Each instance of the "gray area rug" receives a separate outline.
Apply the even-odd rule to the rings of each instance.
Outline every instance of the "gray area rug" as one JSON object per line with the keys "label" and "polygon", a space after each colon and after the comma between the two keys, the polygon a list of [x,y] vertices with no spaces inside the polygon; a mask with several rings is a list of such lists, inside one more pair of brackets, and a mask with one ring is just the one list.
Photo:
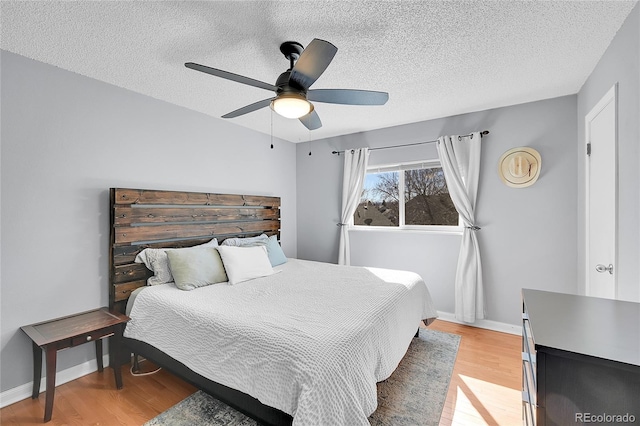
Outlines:
{"label": "gray area rug", "polygon": [[[378,384],[378,408],[369,419],[372,426],[408,426],[419,425],[423,426],[438,425],[448,388],[460,341],[460,336],[421,328],[419,337],[413,339],[405,356],[396,370],[387,380]],[[148,422],[143,426],[256,426],[258,423],[205,393],[198,391]]]}

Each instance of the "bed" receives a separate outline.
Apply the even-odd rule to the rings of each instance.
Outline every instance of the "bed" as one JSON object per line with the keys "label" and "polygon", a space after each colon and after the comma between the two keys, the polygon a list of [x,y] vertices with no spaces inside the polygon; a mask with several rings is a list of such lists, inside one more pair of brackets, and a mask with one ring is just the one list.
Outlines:
{"label": "bed", "polygon": [[426,285],[416,273],[383,269],[351,267],[292,259],[273,268],[273,274],[231,285],[224,283],[183,291],[173,283],[144,287],[152,272],[134,260],[145,248],[190,247],[231,238],[261,235],[280,237],[279,197],[271,197],[141,190],[112,188],[111,193],[111,266],[110,305],[123,313],[131,292],[137,289],[135,303],[130,303],[131,319],[125,331],[125,354],[110,354],[117,363],[129,360],[131,352],[144,356],[263,424],[272,425],[303,425],[320,424],[367,425],[367,418],[376,408],[376,382],[386,379],[395,369],[406,351],[420,320],[431,321],[436,315]]}

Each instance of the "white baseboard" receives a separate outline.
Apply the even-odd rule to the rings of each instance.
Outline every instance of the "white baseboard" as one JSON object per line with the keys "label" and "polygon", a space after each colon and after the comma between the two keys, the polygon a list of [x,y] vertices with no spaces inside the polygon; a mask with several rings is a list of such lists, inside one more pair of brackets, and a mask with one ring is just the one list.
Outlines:
{"label": "white baseboard", "polygon": [[[69,382],[91,373],[97,371],[97,364],[96,360],[92,360],[69,368],[56,373],[56,386]],[[27,398],[30,398],[32,394],[33,381],[27,383],[0,393],[0,408],[7,406]],[[40,392],[46,391],[46,377],[41,378]],[[106,353],[103,357],[103,366],[109,365],[109,357]]]}
{"label": "white baseboard", "polygon": [[474,323],[467,323],[460,321],[456,319],[453,313],[438,311],[439,319],[444,321],[467,325],[469,326],[491,330],[505,333],[517,335],[521,335],[522,325],[515,325],[496,321],[488,320],[478,320]]}

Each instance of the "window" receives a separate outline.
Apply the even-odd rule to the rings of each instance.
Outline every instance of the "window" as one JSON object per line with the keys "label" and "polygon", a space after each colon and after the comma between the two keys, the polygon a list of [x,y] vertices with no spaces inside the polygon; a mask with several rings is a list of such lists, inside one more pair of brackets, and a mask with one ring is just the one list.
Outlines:
{"label": "window", "polygon": [[451,200],[440,162],[435,161],[369,168],[366,175],[363,191],[359,205],[354,215],[354,225],[407,228],[431,226],[459,226],[459,216]]}

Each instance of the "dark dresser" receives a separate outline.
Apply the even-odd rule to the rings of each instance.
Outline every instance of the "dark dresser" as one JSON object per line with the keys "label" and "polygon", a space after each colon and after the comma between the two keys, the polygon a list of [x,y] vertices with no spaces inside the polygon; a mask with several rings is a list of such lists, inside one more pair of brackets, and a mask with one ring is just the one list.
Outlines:
{"label": "dark dresser", "polygon": [[595,424],[640,424],[640,303],[613,300],[535,290],[523,289],[522,367],[523,371],[523,424],[537,426]]}

